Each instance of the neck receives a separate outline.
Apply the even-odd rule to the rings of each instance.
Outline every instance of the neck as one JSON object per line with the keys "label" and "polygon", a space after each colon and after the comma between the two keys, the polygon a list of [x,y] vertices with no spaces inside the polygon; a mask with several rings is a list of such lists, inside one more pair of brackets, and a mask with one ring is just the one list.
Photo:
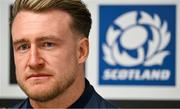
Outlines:
{"label": "neck", "polygon": [[[82,76],[77,76],[77,77],[73,84],[62,93],[57,96],[57,97],[49,101],[45,102],[41,102],[35,101],[31,99],[30,100],[30,104],[31,104],[34,109],[34,107],[37,108],[67,108],[73,104],[74,102],[78,100],[78,99],[82,94],[84,90],[85,86],[85,81],[84,76],[80,75]],[[83,74],[82,72],[81,74]]]}

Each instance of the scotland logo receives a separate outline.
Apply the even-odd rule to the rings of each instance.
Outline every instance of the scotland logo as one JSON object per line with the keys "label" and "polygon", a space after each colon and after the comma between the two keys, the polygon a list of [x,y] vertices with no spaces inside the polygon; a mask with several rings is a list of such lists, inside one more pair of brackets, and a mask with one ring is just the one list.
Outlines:
{"label": "scotland logo", "polygon": [[[173,10],[175,12],[173,6],[169,6],[165,7],[157,6],[160,10],[156,12],[153,12],[147,9],[147,11],[139,8],[127,11],[120,14],[119,15],[115,14],[109,17],[110,23],[101,22],[100,27],[100,37],[101,35],[100,44],[100,74],[99,78],[100,84],[119,85],[117,84],[126,85],[175,85],[175,32],[174,28],[176,23],[172,24],[175,20],[175,14],[173,16]],[[110,9],[110,10],[120,8],[122,7],[103,6],[99,8],[101,12],[100,18],[105,15],[103,11]],[[171,10],[172,14],[174,21],[161,13],[167,10]],[[154,6],[149,6],[150,9]]]}
{"label": "scotland logo", "polygon": [[[168,22],[164,21],[161,27],[161,22],[159,16],[155,15],[153,19],[149,14],[145,12],[141,12],[140,14],[142,17],[138,20],[140,21],[136,21],[137,16],[137,12],[133,11],[124,14],[116,19],[114,23],[121,28],[123,29],[121,30],[115,30],[111,25],[108,29],[106,39],[107,43],[103,45],[104,59],[108,64],[113,65],[120,64],[118,65],[129,66],[135,66],[141,64],[145,65],[146,66],[158,65],[162,65],[163,61],[165,57],[171,53],[167,50],[165,50],[165,46],[166,48],[169,43],[170,39],[170,33],[167,29],[167,23]],[[129,53],[125,50],[136,50],[137,52],[137,58],[134,58],[128,54]],[[151,31],[152,31],[152,40],[148,39],[148,33],[145,27],[145,25],[149,26]],[[145,56],[145,52],[143,47],[146,42],[147,42],[147,53]],[[119,50],[118,46],[118,42],[122,48],[122,50]]]}

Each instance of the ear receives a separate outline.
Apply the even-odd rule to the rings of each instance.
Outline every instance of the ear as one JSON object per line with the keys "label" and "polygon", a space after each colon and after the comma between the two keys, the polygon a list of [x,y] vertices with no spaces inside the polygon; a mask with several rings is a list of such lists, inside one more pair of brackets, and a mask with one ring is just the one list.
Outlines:
{"label": "ear", "polygon": [[82,37],[79,41],[79,43],[78,46],[79,44],[78,49],[78,60],[79,64],[80,64],[85,62],[88,56],[89,52],[89,42],[88,38],[84,37]]}

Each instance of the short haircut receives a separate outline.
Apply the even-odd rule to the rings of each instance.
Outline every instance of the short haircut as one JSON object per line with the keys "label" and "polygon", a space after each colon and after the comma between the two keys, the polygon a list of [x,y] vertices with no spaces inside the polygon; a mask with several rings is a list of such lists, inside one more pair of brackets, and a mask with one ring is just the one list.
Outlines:
{"label": "short haircut", "polygon": [[26,10],[36,12],[41,12],[51,10],[53,9],[60,10],[67,12],[72,18],[72,24],[70,25],[72,29],[81,34],[83,34],[88,38],[91,27],[92,22],[91,15],[85,4],[80,0],[15,0],[13,7],[13,11],[12,9],[13,15],[13,19],[15,18],[19,11],[20,12],[22,10]]}

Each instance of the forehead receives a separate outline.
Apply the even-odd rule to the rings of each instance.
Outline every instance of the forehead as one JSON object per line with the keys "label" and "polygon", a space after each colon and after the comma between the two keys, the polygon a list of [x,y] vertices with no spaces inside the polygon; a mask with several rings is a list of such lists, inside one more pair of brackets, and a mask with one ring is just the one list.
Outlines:
{"label": "forehead", "polygon": [[[12,34],[13,38],[15,34],[16,38],[18,36],[22,36],[29,35],[33,36],[34,35],[42,35],[48,32],[48,34],[51,33],[60,33],[62,34],[69,31],[71,27],[72,18],[71,17],[68,13],[60,10],[53,10],[41,12],[39,13],[25,10],[21,10],[16,16],[13,22],[12,27]],[[55,35],[56,37],[56,34],[49,34],[51,35]]]}

